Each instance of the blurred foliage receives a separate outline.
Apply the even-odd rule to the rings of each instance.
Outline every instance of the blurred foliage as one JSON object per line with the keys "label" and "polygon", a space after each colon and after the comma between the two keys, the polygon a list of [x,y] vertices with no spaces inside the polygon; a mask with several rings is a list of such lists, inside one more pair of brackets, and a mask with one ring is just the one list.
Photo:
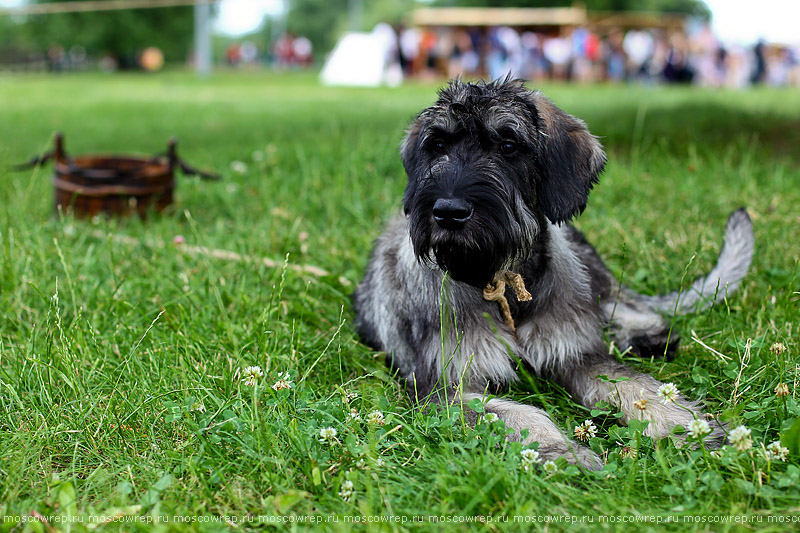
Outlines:
{"label": "blurred foliage", "polygon": [[346,27],[348,13],[347,8],[348,0],[295,0],[290,3],[290,10],[287,17],[287,29],[297,35],[305,36],[312,41],[315,53],[321,50],[328,50],[332,47],[339,35]]}
{"label": "blurred foliage", "polygon": [[[193,41],[193,7],[187,6],[165,8],[30,15],[17,27],[18,43],[44,51],[56,44],[68,49],[74,46],[83,46],[91,56],[109,55],[115,57],[122,68],[133,66],[139,51],[149,46],[161,48],[167,61],[184,61],[189,54]],[[35,0],[35,3],[63,2],[68,0]]]}
{"label": "blurred foliage", "polygon": [[10,21],[8,17],[0,16],[0,48],[9,47],[13,42],[12,40],[13,36],[12,29],[13,31],[13,22]]}
{"label": "blurred foliage", "polygon": [[[341,35],[348,30],[350,25],[349,10],[350,0],[291,0],[287,23],[288,29],[298,35],[302,35],[310,39],[313,43],[316,57],[321,57],[320,52],[325,52],[331,49]],[[360,18],[360,28],[351,28],[356,30],[369,31],[379,22],[385,22],[396,26],[402,23],[417,3],[413,0],[360,0],[363,11]]]}

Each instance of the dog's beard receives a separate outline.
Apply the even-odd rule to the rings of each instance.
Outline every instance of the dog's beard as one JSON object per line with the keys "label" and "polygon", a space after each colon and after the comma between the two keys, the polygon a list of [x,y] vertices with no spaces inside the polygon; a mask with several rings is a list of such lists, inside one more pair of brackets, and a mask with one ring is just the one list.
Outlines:
{"label": "dog's beard", "polygon": [[496,272],[507,267],[509,252],[483,238],[477,243],[473,236],[459,235],[448,235],[440,240],[434,241],[430,249],[435,262],[442,270],[447,271],[453,279],[478,287],[483,287],[492,280]]}
{"label": "dog's beard", "polygon": [[419,260],[436,265],[456,280],[483,289],[500,271],[512,270],[529,257],[533,244],[539,233],[535,217],[523,206],[517,216],[508,209],[508,204],[491,202],[472,202],[476,206],[474,216],[459,230],[450,230],[438,227],[431,214],[432,206],[417,204],[409,213],[409,229],[415,254]]}

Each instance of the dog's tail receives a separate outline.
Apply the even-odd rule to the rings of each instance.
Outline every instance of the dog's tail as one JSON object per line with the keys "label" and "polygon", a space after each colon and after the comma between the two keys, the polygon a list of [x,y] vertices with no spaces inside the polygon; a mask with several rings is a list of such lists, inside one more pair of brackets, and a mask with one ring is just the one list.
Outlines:
{"label": "dog's tail", "polygon": [[734,291],[747,272],[752,260],[754,249],[754,234],[751,220],[745,208],[741,208],[730,214],[727,223],[723,246],[715,266],[707,275],[696,279],[688,289],[657,296],[644,296],[644,303],[653,309],[665,313],[699,311],[706,309]]}

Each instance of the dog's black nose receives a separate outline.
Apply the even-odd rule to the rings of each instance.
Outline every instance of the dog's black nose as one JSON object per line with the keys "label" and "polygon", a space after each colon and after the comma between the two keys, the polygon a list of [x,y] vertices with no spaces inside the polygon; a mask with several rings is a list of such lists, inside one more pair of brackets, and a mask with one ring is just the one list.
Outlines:
{"label": "dog's black nose", "polygon": [[447,229],[459,229],[472,217],[473,211],[473,206],[465,200],[453,198],[440,198],[436,200],[433,209],[433,215],[436,222],[440,227]]}

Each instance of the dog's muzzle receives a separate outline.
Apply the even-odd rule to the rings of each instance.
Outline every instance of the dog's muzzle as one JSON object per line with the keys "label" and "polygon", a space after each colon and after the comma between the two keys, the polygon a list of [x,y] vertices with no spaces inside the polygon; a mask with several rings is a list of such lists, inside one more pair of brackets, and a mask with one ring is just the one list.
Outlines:
{"label": "dog's muzzle", "polygon": [[472,217],[473,211],[473,207],[471,203],[465,200],[456,198],[440,198],[436,200],[433,209],[433,216],[435,221],[442,229],[455,230],[462,228],[468,220]]}

